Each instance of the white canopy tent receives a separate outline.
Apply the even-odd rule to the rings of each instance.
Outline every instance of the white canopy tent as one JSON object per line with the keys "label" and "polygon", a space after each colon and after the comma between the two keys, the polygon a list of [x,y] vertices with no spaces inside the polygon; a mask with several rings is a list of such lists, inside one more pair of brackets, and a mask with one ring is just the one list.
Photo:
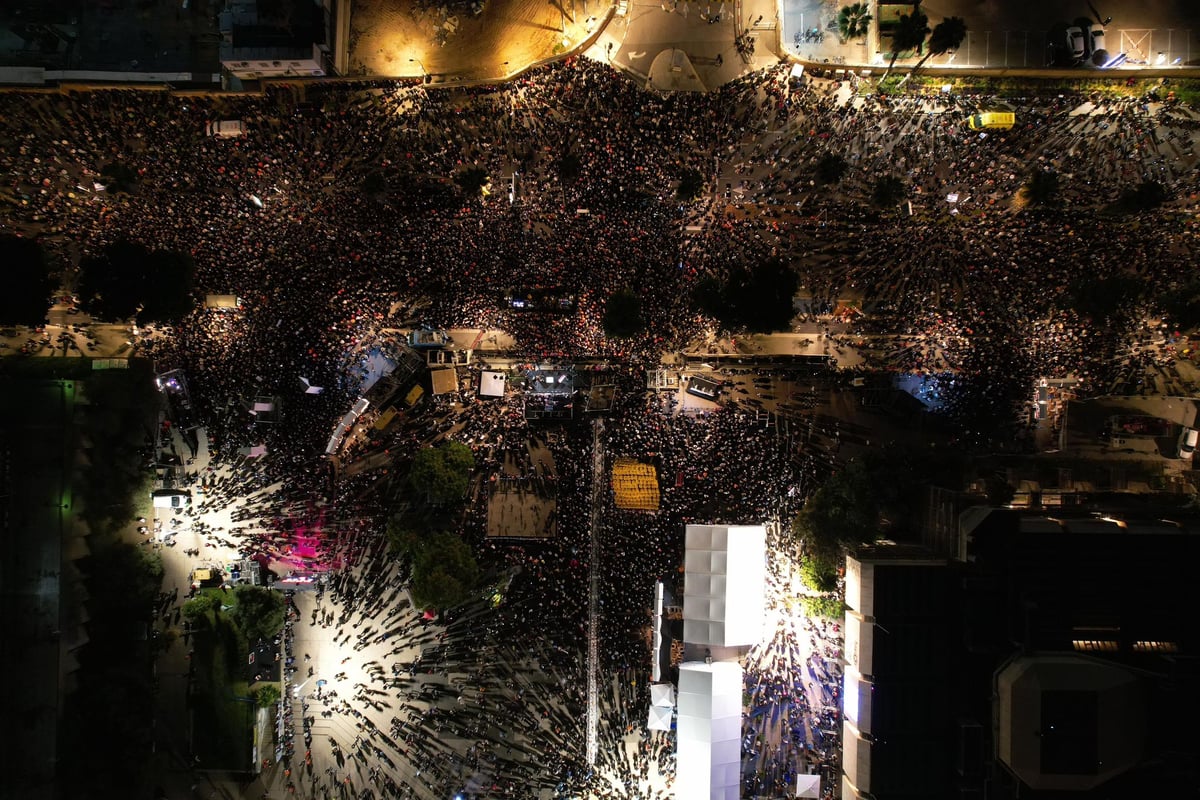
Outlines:
{"label": "white canopy tent", "polygon": [[766,553],[765,528],[760,526],[687,525],[685,537],[684,638],[686,643],[720,646],[741,646],[758,644],[761,640],[764,615],[764,596]]}
{"label": "white canopy tent", "polygon": [[502,397],[505,395],[506,383],[506,377],[505,373],[494,371],[483,371],[481,375],[480,382],[479,394],[484,397]]}
{"label": "white canopy tent", "polygon": [[653,706],[668,707],[675,707],[675,691],[673,685],[669,683],[651,684],[651,703]]}
{"label": "white canopy tent", "polygon": [[816,798],[820,797],[821,779],[819,775],[814,775],[802,774],[797,776],[797,781],[796,798]]}
{"label": "white canopy tent", "polygon": [[672,707],[650,705],[649,710],[647,728],[652,731],[670,731],[673,713]]}
{"label": "white canopy tent", "polygon": [[680,667],[677,726],[677,760],[675,796],[679,800],[695,800],[702,797],[712,800],[736,800],[740,797],[742,668],[737,662],[687,662]]}

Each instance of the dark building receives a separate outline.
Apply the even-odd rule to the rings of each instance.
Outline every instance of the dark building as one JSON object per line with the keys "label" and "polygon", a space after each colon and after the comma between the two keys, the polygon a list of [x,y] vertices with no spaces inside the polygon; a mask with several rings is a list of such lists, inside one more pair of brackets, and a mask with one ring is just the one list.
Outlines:
{"label": "dark building", "polygon": [[1200,520],[1071,512],[1049,515],[988,508],[969,508],[959,516],[957,553],[942,558],[921,547],[884,545],[862,549],[847,559],[845,643],[843,798],[945,798],[1196,796],[1198,743],[1192,720],[1200,709],[1199,644],[1192,575],[1200,555]]}

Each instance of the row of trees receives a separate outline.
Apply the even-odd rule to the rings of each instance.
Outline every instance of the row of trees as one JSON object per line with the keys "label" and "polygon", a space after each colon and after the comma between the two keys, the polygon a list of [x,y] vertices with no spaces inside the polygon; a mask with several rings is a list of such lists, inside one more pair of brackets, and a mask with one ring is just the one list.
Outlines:
{"label": "row of trees", "polygon": [[122,239],[106,247],[100,253],[82,260],[78,294],[85,309],[99,319],[124,320],[136,316],[139,323],[178,321],[193,309],[194,262],[189,254],[163,250],[151,250],[144,245]]}
{"label": "row of trees", "polygon": [[802,545],[801,577],[806,585],[817,591],[828,592],[833,590],[845,550],[884,537],[895,539],[915,538],[919,529],[926,486],[935,485],[957,488],[961,485],[964,464],[960,456],[931,447],[927,448],[895,445],[868,452],[845,465],[810,496],[792,524],[792,532]]}
{"label": "row of trees", "polygon": [[[248,646],[263,640],[270,640],[283,629],[286,610],[282,595],[267,588],[249,585],[237,585],[231,599],[229,614],[244,637]],[[220,612],[222,605],[222,595],[212,592],[204,592],[186,600],[181,610],[183,616],[195,625],[202,628],[209,626],[215,614]]]}
{"label": "row of trees", "polygon": [[[190,255],[166,250],[152,250],[141,244],[123,240],[105,247],[100,253],[82,260],[78,294],[85,309],[99,319],[125,320],[135,316],[139,322],[175,322],[192,310],[194,264]],[[6,235],[0,237],[0,264],[4,265],[5,289],[0,294],[0,324],[36,326],[44,325],[58,280],[45,250],[36,239]]]}
{"label": "row of trees", "polygon": [[0,236],[0,264],[4,264],[5,286],[0,295],[0,324],[36,326],[44,324],[55,284],[45,252],[37,240],[8,235]]}
{"label": "row of trees", "polygon": [[[966,39],[967,29],[965,21],[957,16],[947,17],[931,29],[928,23],[928,17],[920,7],[920,0],[913,4],[911,13],[900,15],[897,21],[891,28],[891,58],[887,69],[880,81],[881,85],[889,77],[899,56],[904,53],[914,51],[919,55],[924,54],[901,84],[917,73],[930,57],[956,51]],[[837,17],[838,33],[843,42],[864,38],[868,33],[872,17],[869,4],[865,2],[857,2],[842,7]]]}

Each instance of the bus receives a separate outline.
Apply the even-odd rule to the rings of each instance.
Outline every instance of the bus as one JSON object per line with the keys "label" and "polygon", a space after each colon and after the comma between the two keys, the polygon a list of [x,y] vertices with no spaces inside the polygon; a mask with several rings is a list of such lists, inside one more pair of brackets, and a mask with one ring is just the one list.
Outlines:
{"label": "bus", "polygon": [[1009,130],[1015,125],[1015,113],[1009,111],[995,110],[993,111],[985,111],[972,115],[968,120],[968,127],[973,130]]}

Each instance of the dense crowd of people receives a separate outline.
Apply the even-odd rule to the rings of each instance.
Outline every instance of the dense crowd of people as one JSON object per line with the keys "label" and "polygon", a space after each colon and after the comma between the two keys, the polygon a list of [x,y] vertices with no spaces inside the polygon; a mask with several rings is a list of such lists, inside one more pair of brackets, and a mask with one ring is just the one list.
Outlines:
{"label": "dense crowd of people", "polygon": [[[237,505],[227,528],[197,525],[196,532],[280,567],[330,569],[326,591],[296,597],[286,645],[351,651],[336,670],[323,663],[320,687],[294,675],[284,704],[291,726],[285,786],[308,796],[523,797],[589,790],[605,797],[653,797],[671,782],[674,734],[644,731],[649,669],[646,614],[656,580],[677,581],[686,522],[788,520],[833,465],[826,454],[801,446],[732,406],[704,414],[667,413],[646,398],[644,369],[714,327],[690,302],[694,283],[779,256],[800,271],[810,316],[827,320],[842,297],[865,298],[868,312],[845,337],[895,335],[867,356],[871,368],[956,374],[946,385],[947,403],[966,412],[1015,411],[1037,376],[1075,374],[1086,392],[1109,381],[1132,343],[1152,344],[1138,318],[1160,302],[1152,292],[1129,299],[1128,313],[1099,321],[1074,311],[1077,277],[1131,277],[1167,292],[1180,285],[1198,230],[1179,210],[1196,191],[1193,114],[1179,106],[1055,96],[1016,100],[1018,127],[984,136],[964,128],[977,99],[917,97],[855,99],[834,81],[792,79],[784,65],[763,69],[706,94],[649,94],[605,65],[576,58],[527,73],[509,84],[432,91],[413,81],[273,86],[259,97],[219,97],[129,89],[0,94],[1,229],[41,236],[70,286],[79,259],[123,238],[193,256],[197,291],[236,294],[244,303],[236,313],[197,312],[173,326],[144,331],[137,351],[190,377],[192,414],[206,428],[207,466],[188,477],[203,497],[198,513]],[[541,442],[554,458],[557,536],[517,546],[485,539],[486,492],[471,501],[462,526],[503,595],[432,620],[401,596],[405,570],[386,550],[380,533],[393,501],[370,474],[339,474],[322,455],[331,429],[364,387],[370,353],[396,347],[389,330],[417,324],[506,330],[524,359],[608,356],[617,399],[602,437],[571,423]],[[833,622],[791,620],[747,658],[747,744],[755,787],[777,790],[800,768],[835,764],[839,634]],[[448,437],[470,444],[483,472],[510,458],[532,434],[517,401],[454,396],[350,445],[346,459],[385,449],[401,467],[417,448]],[[657,515],[617,510],[610,495],[593,497],[595,448],[655,464],[663,491]],[[593,769],[584,754],[589,567],[600,581],[601,758]],[[1160,183],[1171,201],[1142,229],[1100,212],[1124,190],[1145,180]],[[627,287],[640,296],[647,331],[629,340],[608,339],[600,326],[605,299]],[[1062,177],[1056,209],[1039,213],[1013,205],[1035,164]],[[521,314],[504,301],[516,291],[549,288],[578,299],[571,315]],[[909,204],[902,213],[871,203],[876,176],[901,177]],[[133,170],[137,184],[118,196],[100,187],[113,162]],[[846,177],[816,185],[817,162],[832,152],[845,154]],[[241,118],[248,133],[230,140],[205,136],[205,123]],[[699,202],[676,199],[678,179],[693,170],[706,179]],[[281,422],[259,425],[249,403],[262,396],[282,404]],[[595,503],[603,504],[600,563],[588,564]],[[490,176],[491,190],[464,192],[473,166]]]}

